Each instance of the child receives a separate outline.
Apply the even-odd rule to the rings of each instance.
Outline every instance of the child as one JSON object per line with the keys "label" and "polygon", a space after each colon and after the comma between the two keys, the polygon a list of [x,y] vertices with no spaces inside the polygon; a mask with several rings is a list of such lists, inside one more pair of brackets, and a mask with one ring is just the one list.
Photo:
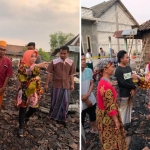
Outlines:
{"label": "child", "polygon": [[[42,88],[40,82],[40,73],[39,68],[46,68],[46,62],[43,62],[39,64],[35,64],[38,54],[35,50],[29,50],[31,51],[26,51],[23,56],[22,61],[19,68],[18,73],[18,78],[21,83],[20,87],[19,85],[18,93],[15,100],[15,105],[19,107],[20,107],[19,114],[19,136],[23,138],[23,134],[24,122],[26,118],[28,120],[31,115],[35,112],[35,108],[39,107],[38,106],[38,101],[40,97],[41,94],[43,93]],[[26,113],[27,106],[30,106],[28,112]]]}

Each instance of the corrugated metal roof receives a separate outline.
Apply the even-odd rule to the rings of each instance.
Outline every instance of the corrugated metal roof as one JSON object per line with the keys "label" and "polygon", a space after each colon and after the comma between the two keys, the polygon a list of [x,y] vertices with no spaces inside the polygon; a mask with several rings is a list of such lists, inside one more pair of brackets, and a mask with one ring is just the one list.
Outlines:
{"label": "corrugated metal roof", "polygon": [[123,30],[119,31],[115,31],[113,37],[118,38],[123,38],[122,34]]}
{"label": "corrugated metal roof", "polygon": [[123,36],[130,35],[137,35],[137,32],[138,28],[133,28],[135,29],[123,30],[122,34]]}
{"label": "corrugated metal roof", "polygon": [[79,46],[80,42],[79,39],[80,41],[79,34],[76,36],[64,45],[66,45],[69,46],[67,45]]}
{"label": "corrugated metal roof", "polygon": [[134,28],[134,29],[125,30],[115,31],[113,36],[116,38],[127,38],[127,39],[131,38],[130,35],[132,36],[133,34],[130,33],[133,31],[134,31],[134,39],[142,39],[142,35],[141,32],[138,31],[138,28]]}

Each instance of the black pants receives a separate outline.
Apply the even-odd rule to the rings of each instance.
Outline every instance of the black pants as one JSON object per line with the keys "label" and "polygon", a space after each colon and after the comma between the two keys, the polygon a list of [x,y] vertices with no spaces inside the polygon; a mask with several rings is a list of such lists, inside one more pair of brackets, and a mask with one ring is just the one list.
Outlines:
{"label": "black pants", "polygon": [[25,119],[29,119],[33,114],[34,113],[37,111],[37,108],[35,108],[29,107],[29,109],[27,113],[26,114],[27,107],[25,108],[20,107],[19,114],[19,129],[23,129],[24,127],[24,125]]}
{"label": "black pants", "polygon": [[82,111],[82,117],[81,115],[82,119],[82,126],[84,127],[85,118],[86,116],[86,112],[88,114],[91,122],[97,121],[96,120],[96,104],[92,105],[94,106],[89,107]]}

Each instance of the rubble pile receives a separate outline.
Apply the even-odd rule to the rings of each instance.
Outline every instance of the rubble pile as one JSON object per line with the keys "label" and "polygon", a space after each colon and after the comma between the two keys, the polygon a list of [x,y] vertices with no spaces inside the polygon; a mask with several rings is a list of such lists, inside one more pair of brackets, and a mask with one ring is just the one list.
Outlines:
{"label": "rubble pile", "polygon": [[128,134],[132,137],[130,145],[130,150],[141,150],[145,148],[145,147],[149,147],[150,149],[150,110],[148,108],[148,104],[149,100],[148,95],[148,91],[143,89],[138,88],[136,92],[136,94],[133,101],[133,109],[131,127]]}
{"label": "rubble pile", "polygon": [[[68,114],[67,119],[67,125],[66,127],[62,125],[57,123],[53,120],[49,120],[49,115],[47,111],[40,111],[43,109],[48,110],[49,110],[50,106],[50,90],[46,93],[44,93],[40,100],[40,106],[42,109],[39,109],[31,118],[27,126],[25,127],[24,132],[24,136],[23,138],[19,138],[17,134],[18,134],[18,109],[15,108],[13,103],[17,90],[19,83],[17,79],[15,77],[17,70],[14,70],[14,76],[10,81],[6,91],[1,112],[0,113],[0,150],[54,150],[58,149],[57,150],[61,149],[66,150],[74,150],[79,149],[79,112],[74,111],[70,111]],[[79,106],[79,84],[75,82],[75,88],[74,92],[71,93],[71,104],[78,104]],[[44,71],[41,72],[42,84],[44,88],[45,80],[45,75],[46,75]]]}

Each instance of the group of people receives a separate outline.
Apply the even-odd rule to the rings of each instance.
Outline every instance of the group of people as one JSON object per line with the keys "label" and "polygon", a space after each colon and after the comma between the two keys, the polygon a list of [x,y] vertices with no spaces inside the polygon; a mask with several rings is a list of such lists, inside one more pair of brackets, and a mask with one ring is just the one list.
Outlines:
{"label": "group of people", "polygon": [[[128,148],[126,142],[126,133],[130,127],[131,123],[131,114],[133,105],[132,101],[136,91],[136,86],[133,81],[133,79],[138,79],[138,76],[132,73],[130,66],[128,65],[129,61],[129,57],[126,51],[122,50],[117,53],[117,58],[119,65],[115,70],[114,63],[110,58],[104,58],[100,59],[98,63],[94,69],[89,65],[87,69],[86,55],[82,54],[81,59],[81,67],[82,71],[81,84],[81,95],[82,107],[81,118],[82,127],[84,127],[86,115],[88,113],[91,124],[91,128],[90,132],[94,134],[99,134],[100,141],[102,150],[127,150]],[[39,106],[39,102],[40,98],[44,91],[41,84],[40,72],[41,68],[45,68],[47,73],[46,79],[45,90],[48,91],[50,79],[52,79],[52,83],[50,103],[50,118],[56,120],[57,123],[62,123],[64,126],[66,123],[66,119],[69,105],[70,97],[70,91],[74,91],[74,76],[76,73],[74,64],[72,60],[68,58],[69,50],[68,46],[64,46],[60,48],[60,57],[52,60],[51,62],[42,62],[39,54],[35,49],[35,42],[30,42],[27,46],[27,50],[24,54],[19,67],[17,76],[20,83],[19,87],[16,94],[15,101],[15,106],[19,107],[19,131],[18,133],[21,138],[24,134],[24,126],[28,123],[29,119],[37,110]],[[2,109],[2,103],[6,88],[10,77],[13,75],[12,64],[11,60],[5,56],[7,48],[7,43],[4,41],[0,41],[0,109]],[[94,87],[93,78],[93,70],[98,70],[100,77],[97,87],[96,95],[92,92]],[[115,88],[114,88],[110,78],[114,74],[117,80],[119,89],[119,93],[118,94]],[[149,63],[147,66],[147,70],[150,71]]]}
{"label": "group of people", "polygon": [[[138,79],[138,76],[132,73],[130,66],[128,65],[129,61],[129,57],[126,51],[120,50],[117,55],[119,65],[115,70],[114,64],[110,58],[106,58],[100,59],[98,63],[94,69],[99,71],[100,79],[97,86],[97,91],[95,96],[92,91],[93,89],[93,80],[92,76],[93,72],[90,68],[86,68],[86,58],[83,53],[81,58],[82,76],[82,83],[81,85],[82,89],[81,94],[82,92],[82,125],[84,128],[85,116],[88,113],[91,124],[91,128],[90,132],[92,133],[99,134],[100,142],[102,150],[128,150],[126,142],[126,133],[131,125],[131,115],[133,103],[132,102],[136,89],[133,79]],[[118,94],[112,83],[111,78],[114,74],[117,80],[119,89],[119,93]]]}
{"label": "group of people", "polygon": [[[86,58],[86,65],[87,67],[92,69],[93,71],[93,64],[92,57],[92,53],[90,49],[87,49],[87,52],[85,56]],[[111,49],[111,59],[115,66],[116,67],[118,62],[116,57],[116,53],[115,53],[114,49]],[[98,56],[98,59],[101,59],[106,58],[106,54],[101,46]]]}
{"label": "group of people", "polygon": [[[35,49],[35,42],[31,42],[27,45],[27,49],[24,54],[19,67],[17,76],[19,81],[20,81],[20,85],[17,91],[15,99],[15,106],[19,107],[19,130],[18,135],[23,138],[24,132],[24,126],[28,123],[29,119],[37,110],[39,106],[39,102],[40,98],[44,91],[41,85],[41,81],[40,74],[41,67],[46,69],[45,74],[47,74],[46,78],[45,91],[49,90],[49,82],[52,77],[51,99],[49,97],[51,106],[50,109],[50,118],[55,120],[56,122],[61,124],[66,125],[66,118],[68,110],[70,99],[70,91],[74,90],[74,81],[75,69],[74,62],[68,58],[69,51],[69,47],[65,46],[60,48],[60,57],[52,60],[51,62],[42,62],[39,54]],[[7,48],[7,43],[4,41],[0,41],[0,109],[2,109],[2,103],[6,88],[9,78],[13,75],[12,64],[11,60],[5,56]],[[27,112],[27,108],[29,108],[28,110]]]}

